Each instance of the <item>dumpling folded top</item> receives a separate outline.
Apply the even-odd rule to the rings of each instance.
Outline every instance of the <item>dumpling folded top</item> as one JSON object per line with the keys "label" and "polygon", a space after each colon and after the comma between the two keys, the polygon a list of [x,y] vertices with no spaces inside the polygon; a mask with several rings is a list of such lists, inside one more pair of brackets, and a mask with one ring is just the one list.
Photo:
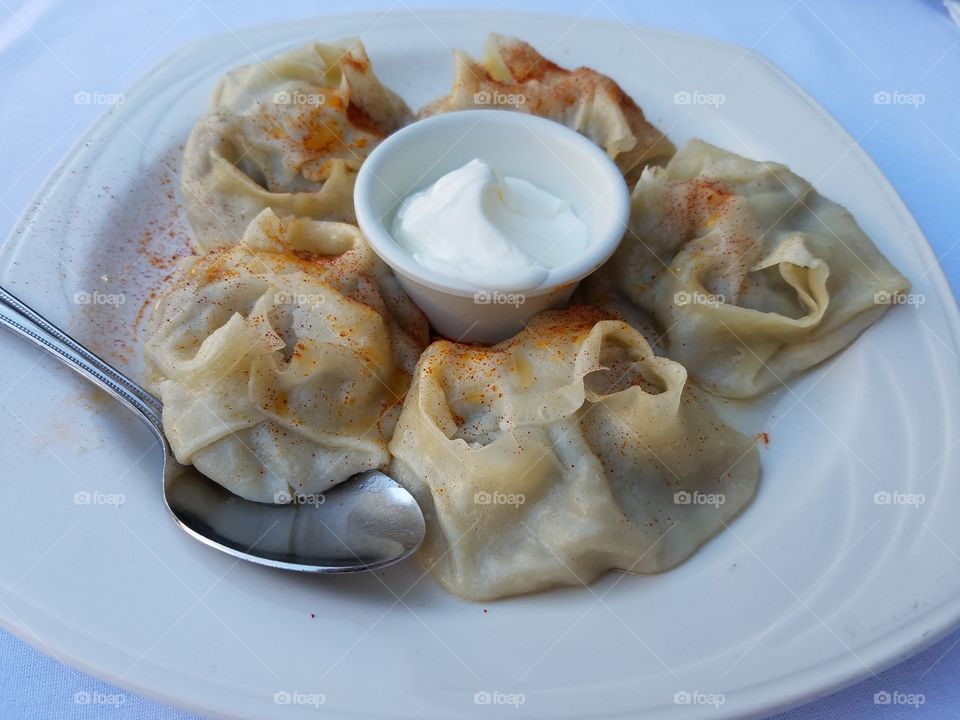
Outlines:
{"label": "dumpling folded top", "polygon": [[182,192],[198,250],[237,243],[250,221],[264,208],[271,208],[279,214],[351,222],[355,221],[352,194],[356,171],[373,148],[387,135],[413,119],[404,101],[378,81],[361,42],[355,40],[337,44],[312,44],[227,73],[212,94],[209,111],[192,131],[185,149],[182,173]]}
{"label": "dumpling folded top", "polygon": [[292,493],[320,493],[360,471],[388,465],[387,445],[415,364],[429,337],[425,318],[401,290],[392,274],[373,254],[357,228],[347,224],[300,219],[281,219],[267,208],[251,224],[239,245],[184,259],[150,316],[145,336],[145,357],[150,384],[163,402],[163,427],[179,463],[190,464],[237,495],[260,502],[289,501]]}
{"label": "dumpling folded top", "polygon": [[611,78],[584,66],[570,71],[546,59],[530,45],[518,39],[492,34],[488,38],[485,59],[479,63],[460,51],[454,51],[455,75],[451,93],[430,103],[417,113],[422,117],[450,111],[469,109],[502,109],[530,113],[551,119],[578,131],[599,145],[614,159],[629,182],[634,182],[647,164],[664,163],[676,150],[665,135],[647,121],[641,109]]}
{"label": "dumpling folded top", "polygon": [[846,209],[818,194],[812,186],[780,164],[750,160],[694,139],[674,156],[666,167],[646,170],[632,193],[629,229],[613,258],[581,285],[580,299],[616,310],[629,301],[652,313],[666,335],[665,355],[682,363],[699,384],[720,395],[737,398],[753,396],[779,386],[847,346],[887,310],[890,296],[907,291],[910,283],[881,254]]}
{"label": "dumpling folded top", "polygon": [[428,347],[420,361],[390,446],[393,476],[414,494],[425,514],[428,529],[420,559],[446,589],[465,599],[486,600],[563,585],[587,584],[611,567],[642,574],[673,568],[724,527],[753,498],[760,473],[755,441],[726,426],[689,384],[682,365],[654,355],[638,331],[594,308],[578,307],[541,314],[516,337],[490,348],[438,341]]}

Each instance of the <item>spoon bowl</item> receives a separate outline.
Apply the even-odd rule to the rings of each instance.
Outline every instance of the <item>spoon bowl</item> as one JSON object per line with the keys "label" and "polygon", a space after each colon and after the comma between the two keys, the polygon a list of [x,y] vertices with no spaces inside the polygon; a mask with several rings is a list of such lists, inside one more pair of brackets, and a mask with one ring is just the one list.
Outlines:
{"label": "spoon bowl", "polygon": [[208,479],[191,466],[182,466],[169,454],[164,462],[164,500],[177,524],[189,534],[205,544],[239,558],[282,569],[318,573],[342,573],[377,569],[404,559],[417,549],[423,539],[425,528],[423,515],[413,497],[390,477],[379,471],[361,473],[321,495],[310,495],[283,505],[262,504],[240,497]]}

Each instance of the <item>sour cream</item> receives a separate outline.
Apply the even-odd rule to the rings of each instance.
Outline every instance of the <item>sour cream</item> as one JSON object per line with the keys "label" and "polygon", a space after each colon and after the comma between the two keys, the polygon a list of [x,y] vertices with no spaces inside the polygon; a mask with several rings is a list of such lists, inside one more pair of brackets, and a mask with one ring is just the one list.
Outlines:
{"label": "sour cream", "polygon": [[402,201],[392,225],[392,236],[423,267],[481,290],[522,290],[534,288],[544,281],[552,268],[562,265],[588,248],[591,239],[589,230],[568,202],[523,179],[502,175],[483,160],[476,159],[445,175],[425,190],[412,194]]}

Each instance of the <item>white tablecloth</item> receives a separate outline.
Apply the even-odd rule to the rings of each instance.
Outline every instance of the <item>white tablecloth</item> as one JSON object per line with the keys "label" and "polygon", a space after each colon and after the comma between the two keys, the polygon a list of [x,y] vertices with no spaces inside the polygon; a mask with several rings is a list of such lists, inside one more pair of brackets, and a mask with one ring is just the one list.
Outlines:
{"label": "white tablecloth", "polygon": [[[870,2],[827,0],[745,0],[736,3],[702,0],[549,2],[545,0],[473,0],[477,7],[552,12],[620,19],[628,23],[658,26],[712,37],[754,49],[772,59],[831,112],[860,141],[907,202],[939,256],[955,291],[960,287],[960,87],[960,32],[938,0],[874,0]],[[104,108],[73,103],[73,93],[87,89],[121,92],[178,46],[198,38],[239,28],[315,14],[387,9],[410,10],[402,0],[355,0],[350,3],[301,4],[284,0],[240,5],[224,0],[198,0],[181,4],[151,0],[132,3],[0,0],[0,155],[4,170],[0,185],[0,237],[4,237],[47,173]],[[185,718],[189,715],[112,687],[53,661],[7,634],[0,631],[0,718]],[[778,718],[960,718],[960,631],[917,656],[844,691],[783,714]],[[875,704],[876,692],[921,694],[925,703],[919,708]],[[873,98],[879,92],[921,95],[923,104],[878,107]],[[454,6],[454,2],[419,0],[414,8]]]}

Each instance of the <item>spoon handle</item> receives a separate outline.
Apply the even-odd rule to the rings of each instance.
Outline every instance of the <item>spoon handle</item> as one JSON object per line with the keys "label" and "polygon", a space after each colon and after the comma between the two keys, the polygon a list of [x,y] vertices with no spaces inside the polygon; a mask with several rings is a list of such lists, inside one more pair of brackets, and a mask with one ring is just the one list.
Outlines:
{"label": "spoon handle", "polygon": [[161,421],[162,405],[158,399],[104,360],[71,337],[4,288],[0,287],[0,324],[30,340],[115,397],[137,413],[159,436],[165,444]]}

